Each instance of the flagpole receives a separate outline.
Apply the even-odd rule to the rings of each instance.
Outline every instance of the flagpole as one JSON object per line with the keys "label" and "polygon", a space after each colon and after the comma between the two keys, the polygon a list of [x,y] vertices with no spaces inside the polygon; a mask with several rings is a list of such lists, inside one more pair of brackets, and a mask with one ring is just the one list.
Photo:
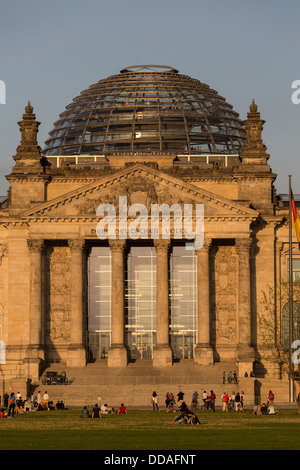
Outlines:
{"label": "flagpole", "polygon": [[292,196],[291,179],[291,175],[289,175],[289,376],[290,398],[290,402],[293,402],[293,374],[292,353],[293,331],[293,272],[292,267],[293,269],[292,262]]}

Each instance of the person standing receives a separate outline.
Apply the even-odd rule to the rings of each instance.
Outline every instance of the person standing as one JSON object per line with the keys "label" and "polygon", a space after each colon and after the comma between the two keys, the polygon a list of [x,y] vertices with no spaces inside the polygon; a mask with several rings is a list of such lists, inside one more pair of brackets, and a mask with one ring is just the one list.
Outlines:
{"label": "person standing", "polygon": [[9,398],[9,406],[8,417],[12,416],[13,417],[15,412],[16,402],[16,398],[14,394],[14,392],[12,392]]}
{"label": "person standing", "polygon": [[244,411],[244,405],[245,395],[243,390],[240,394],[240,405],[241,411]]}
{"label": "person standing", "polygon": [[274,397],[275,399],[274,393],[270,390],[267,399],[268,397],[267,406],[273,405],[274,403]]}
{"label": "person standing", "polygon": [[178,401],[177,399],[179,406],[180,407],[184,399],[184,393],[180,390],[178,394],[177,395]]}
{"label": "person standing", "polygon": [[229,397],[226,392],[224,392],[221,398],[222,400],[222,411],[228,411],[228,405]]}
{"label": "person standing", "polygon": [[44,407],[49,410],[48,405],[49,400],[49,396],[47,392],[48,391],[45,391],[43,399],[44,401]]}
{"label": "person standing", "polygon": [[9,402],[9,396],[7,392],[5,394],[4,392],[3,399],[3,404],[4,408],[8,408]]}
{"label": "person standing", "polygon": [[158,404],[158,400],[156,391],[153,391],[152,398],[153,411],[159,411]]}
{"label": "person standing", "polygon": [[199,402],[198,404],[198,399],[199,395],[197,391],[195,391],[192,396],[192,408],[194,408],[194,409],[198,408]]}
{"label": "person standing", "polygon": [[212,411],[215,412],[215,399],[216,397],[212,389],[210,392],[210,406]]}

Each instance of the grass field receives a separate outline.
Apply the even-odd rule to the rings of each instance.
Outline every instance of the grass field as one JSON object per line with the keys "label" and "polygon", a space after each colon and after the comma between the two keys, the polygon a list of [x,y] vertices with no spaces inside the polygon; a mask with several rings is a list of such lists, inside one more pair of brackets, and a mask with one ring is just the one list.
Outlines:
{"label": "grass field", "polygon": [[271,416],[255,416],[250,409],[244,413],[238,412],[225,413],[218,409],[215,413],[204,411],[197,411],[201,426],[183,425],[173,425],[169,424],[176,414],[168,413],[164,410],[158,412],[148,411],[129,410],[127,415],[102,415],[102,419],[80,419],[80,410],[71,410],[32,412],[22,415],[16,415],[12,418],[0,419],[0,450],[7,450],[153,450],[274,450],[300,450],[300,415],[297,410],[279,410],[279,414]]}

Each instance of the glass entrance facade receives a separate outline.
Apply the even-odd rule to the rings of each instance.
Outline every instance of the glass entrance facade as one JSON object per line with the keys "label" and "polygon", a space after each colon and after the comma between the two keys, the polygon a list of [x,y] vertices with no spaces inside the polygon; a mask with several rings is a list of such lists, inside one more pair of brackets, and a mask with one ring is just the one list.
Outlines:
{"label": "glass entrance facade", "polygon": [[197,335],[197,277],[196,250],[187,250],[185,246],[173,246],[170,261],[170,344],[172,349],[174,361],[187,358],[193,358]]}
{"label": "glass entrance facade", "polygon": [[129,359],[133,360],[141,358],[152,358],[153,348],[156,342],[156,255],[155,248],[150,246],[131,246],[127,258],[127,268],[125,286],[125,343],[127,347],[129,355]]}
{"label": "glass entrance facade", "polygon": [[90,362],[97,359],[106,359],[111,342],[111,252],[109,246],[95,246],[91,248],[88,260],[88,283],[87,294],[88,308],[87,329],[88,359]]}
{"label": "glass entrance facade", "polygon": [[[129,360],[152,358],[153,354],[153,349],[156,344],[156,251],[154,247],[140,244],[133,244],[129,248],[126,256],[125,269],[125,342]],[[193,358],[197,335],[197,287],[196,252],[192,250],[187,250],[185,246],[174,245],[171,250],[169,272],[170,279],[169,288],[169,325],[170,343],[173,353],[173,360]],[[109,246],[95,246],[90,249],[88,260],[88,296],[87,339],[89,361],[107,358],[111,340],[111,287],[112,267],[111,252]]]}

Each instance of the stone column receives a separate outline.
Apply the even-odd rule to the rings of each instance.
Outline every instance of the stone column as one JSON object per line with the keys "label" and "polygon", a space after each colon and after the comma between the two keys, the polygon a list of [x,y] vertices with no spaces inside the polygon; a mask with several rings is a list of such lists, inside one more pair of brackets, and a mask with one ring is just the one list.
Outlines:
{"label": "stone column", "polygon": [[197,323],[198,335],[197,344],[194,353],[194,363],[201,365],[206,365],[213,364],[213,350],[210,343],[210,266],[210,248],[212,240],[210,238],[206,239],[202,248],[197,251],[197,312],[198,316]]}
{"label": "stone column", "polygon": [[156,273],[156,345],[153,352],[153,365],[156,367],[164,367],[172,365],[172,351],[169,342],[169,266],[168,259],[170,243],[170,240],[154,240],[154,246],[155,244],[157,258],[156,265],[157,272]]}
{"label": "stone column", "polygon": [[27,242],[30,255],[30,280],[29,329],[29,343],[27,351],[27,359],[30,377],[35,381],[39,380],[39,367],[40,363],[44,358],[42,322],[43,313],[42,304],[42,257],[44,242],[44,240],[38,239],[29,239]]}
{"label": "stone column", "polygon": [[108,354],[108,367],[123,367],[127,366],[128,359],[127,356],[127,352],[124,341],[125,322],[124,313],[124,251],[126,240],[112,239],[109,242],[112,255],[112,274],[111,311],[112,319],[111,324],[112,332],[111,345]]}
{"label": "stone column", "polygon": [[67,366],[72,367],[84,367],[86,364],[86,353],[84,345],[83,332],[84,319],[83,316],[83,301],[84,303],[83,294],[83,266],[84,258],[83,254],[85,249],[85,240],[81,239],[71,239],[67,241],[71,251],[71,310],[70,333],[70,344],[67,357]]}
{"label": "stone column", "polygon": [[236,357],[239,364],[239,373],[240,377],[244,376],[245,371],[250,372],[253,368],[253,363],[255,358],[254,349],[251,344],[251,308],[250,285],[250,251],[252,243],[252,239],[248,238],[246,239],[236,239],[235,243],[238,256],[238,342],[236,352]]}

